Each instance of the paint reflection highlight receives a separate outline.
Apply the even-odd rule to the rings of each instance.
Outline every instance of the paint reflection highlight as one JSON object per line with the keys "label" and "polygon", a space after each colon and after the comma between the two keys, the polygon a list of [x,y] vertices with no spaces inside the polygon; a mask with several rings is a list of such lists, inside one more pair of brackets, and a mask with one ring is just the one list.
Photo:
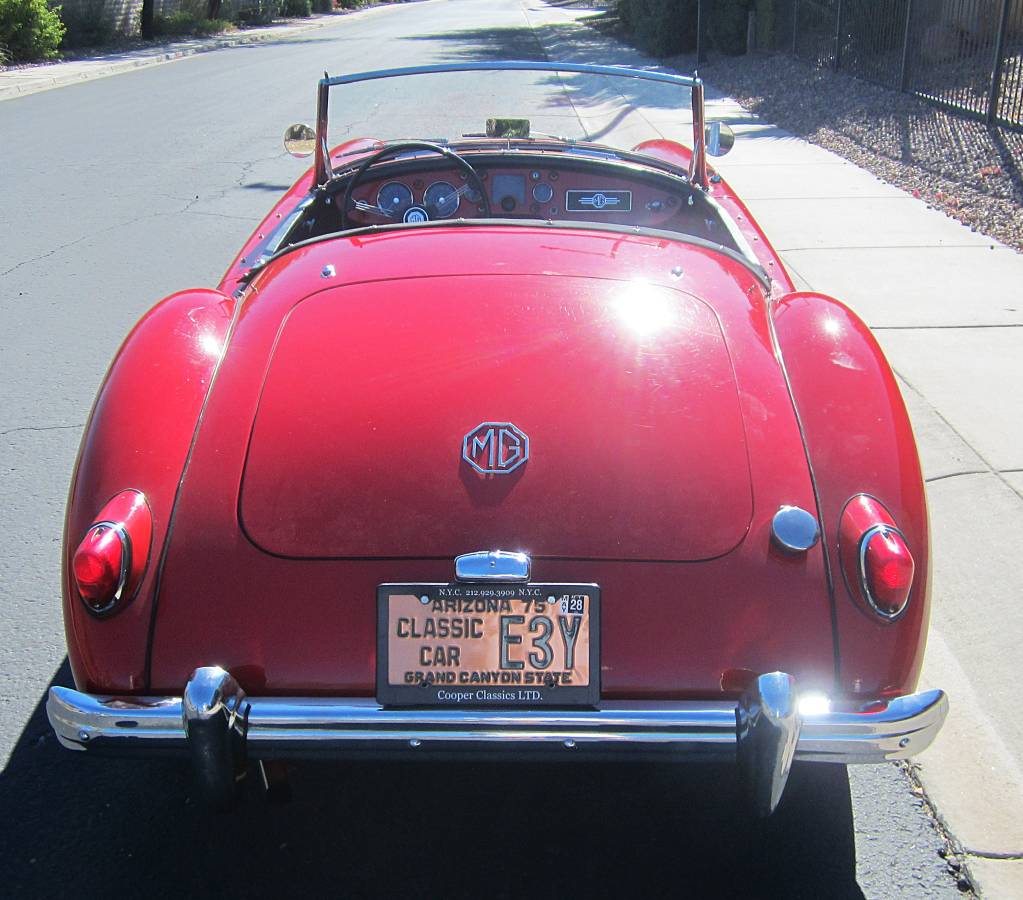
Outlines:
{"label": "paint reflection highlight", "polygon": [[648,338],[657,335],[676,323],[678,316],[676,305],[671,298],[661,291],[651,288],[646,282],[633,282],[612,302],[612,309],[619,320],[631,333],[641,338]]}

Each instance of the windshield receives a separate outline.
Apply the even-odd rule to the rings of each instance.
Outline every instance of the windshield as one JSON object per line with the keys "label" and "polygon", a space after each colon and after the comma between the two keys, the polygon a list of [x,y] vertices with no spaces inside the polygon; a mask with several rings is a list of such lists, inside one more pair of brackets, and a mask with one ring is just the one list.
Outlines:
{"label": "windshield", "polygon": [[331,148],[356,138],[370,138],[385,142],[406,139],[428,140],[443,143],[492,137],[528,138],[541,143],[553,139],[594,143],[619,151],[631,151],[645,141],[668,138],[692,147],[692,88],[688,85],[576,71],[480,71],[476,70],[409,75],[334,85],[330,88],[328,141]]}
{"label": "windshield", "polygon": [[353,230],[456,224],[545,222],[548,226],[641,229],[698,242],[742,256],[746,264],[756,264],[745,240],[708,191],[707,152],[725,152],[722,128],[705,124],[702,82],[692,77],[635,69],[567,63],[514,61],[457,63],[326,77],[319,82],[316,130],[298,124],[289,128],[284,142],[297,141],[300,155],[314,153],[314,190],[254,254],[257,261],[297,243]]}

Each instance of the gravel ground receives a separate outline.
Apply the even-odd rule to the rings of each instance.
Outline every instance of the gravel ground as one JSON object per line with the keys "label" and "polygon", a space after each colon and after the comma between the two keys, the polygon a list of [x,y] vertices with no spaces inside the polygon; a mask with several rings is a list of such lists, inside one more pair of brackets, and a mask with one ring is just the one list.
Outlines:
{"label": "gravel ground", "polygon": [[[946,112],[910,95],[891,91],[839,72],[818,69],[789,56],[756,54],[738,57],[713,57],[700,67],[700,73],[712,85],[764,119],[840,155],[891,184],[909,192],[971,228],[1023,252],[1023,133],[985,124]],[[590,18],[588,24],[628,42],[611,15]],[[695,69],[695,55],[682,55],[664,61],[682,72]]]}

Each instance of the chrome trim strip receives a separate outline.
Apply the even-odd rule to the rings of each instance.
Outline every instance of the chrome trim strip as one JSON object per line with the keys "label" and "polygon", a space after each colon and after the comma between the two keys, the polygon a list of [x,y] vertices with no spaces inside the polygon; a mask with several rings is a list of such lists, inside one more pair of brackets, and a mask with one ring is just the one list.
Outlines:
{"label": "chrome trim strip", "polygon": [[705,117],[703,83],[698,77],[671,74],[619,66],[531,61],[492,61],[460,62],[376,70],[330,77],[326,74],[318,83],[317,106],[315,168],[316,184],[321,187],[329,182],[333,174],[328,147],[328,92],[330,87],[389,78],[419,75],[490,71],[526,71],[585,74],[630,78],[691,88],[694,135],[693,171],[700,187],[707,190],[707,165],[703,130]]}
{"label": "chrome trim strip", "polygon": [[[605,749],[631,745],[708,752],[734,761],[738,742],[736,702],[724,701],[605,702],[596,709],[559,710],[383,709],[371,698],[303,698],[247,697],[246,746],[250,758],[273,757],[285,749],[318,749],[338,753],[366,744],[385,750],[415,741],[427,749],[432,741],[487,745],[536,742],[550,744],[569,741]],[[842,763],[878,762],[919,753],[932,742],[947,714],[948,702],[942,691],[926,691],[852,711],[804,715],[792,759]],[[151,752],[162,747],[188,753],[181,697],[115,697],[91,695],[56,685],[49,690],[47,714],[62,746],[82,751],[98,745],[120,752]],[[784,707],[767,698],[772,710]]]}

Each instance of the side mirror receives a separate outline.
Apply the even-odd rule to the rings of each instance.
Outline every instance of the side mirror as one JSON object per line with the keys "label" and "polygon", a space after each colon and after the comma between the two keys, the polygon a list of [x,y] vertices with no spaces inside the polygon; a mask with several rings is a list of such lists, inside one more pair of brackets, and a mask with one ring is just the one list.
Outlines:
{"label": "side mirror", "polygon": [[716,157],[724,156],[733,148],[735,141],[734,133],[728,124],[721,122],[712,122],[705,125],[705,141],[706,151],[708,155]]}
{"label": "side mirror", "polygon": [[295,158],[305,158],[310,156],[315,152],[316,133],[310,126],[303,124],[293,124],[284,131],[283,141],[285,150]]}

